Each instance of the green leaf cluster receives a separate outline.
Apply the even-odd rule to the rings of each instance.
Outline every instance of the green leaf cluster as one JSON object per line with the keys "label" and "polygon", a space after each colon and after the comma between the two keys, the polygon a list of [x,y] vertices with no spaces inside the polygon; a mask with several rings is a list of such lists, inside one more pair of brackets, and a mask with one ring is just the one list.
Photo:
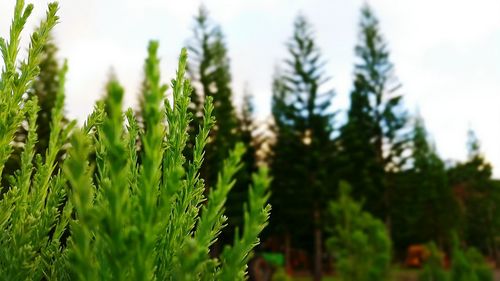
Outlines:
{"label": "green leaf cluster", "polygon": [[430,242],[427,247],[429,251],[429,255],[419,276],[419,281],[443,281],[448,279],[448,273],[444,270],[443,265],[443,253],[439,252],[438,248],[434,242]]}
{"label": "green leaf cluster", "polygon": [[[236,232],[233,243],[225,247],[219,259],[210,257],[209,250],[225,226],[224,206],[228,193],[235,184],[234,176],[241,168],[240,159],[246,149],[238,143],[222,164],[215,185],[205,198],[205,185],[199,174],[210,132],[216,121],[212,116],[214,108],[210,97],[205,101],[203,118],[192,151],[192,159],[186,162],[183,152],[189,137],[188,127],[192,117],[188,110],[192,88],[185,76],[187,61],[187,52],[184,48],[181,53],[176,77],[171,82],[171,98],[167,97],[167,86],[161,83],[157,41],[149,44],[145,68],[147,87],[143,94],[143,127],[139,126],[132,110],[122,111],[124,90],[116,79],[110,81],[106,88],[107,96],[96,104],[94,111],[80,129],[73,123],[62,126],[66,64],[58,73],[57,95],[52,113],[49,142],[43,158],[36,150],[38,105],[36,98],[26,100],[24,94],[36,78],[42,48],[57,20],[57,3],[50,4],[46,18],[32,35],[27,59],[18,63],[17,58],[21,32],[33,7],[17,0],[9,40],[0,39],[0,48],[4,61],[0,84],[0,172],[12,151],[12,140],[21,122],[26,119],[29,126],[27,138],[21,156],[21,167],[13,175],[0,200],[0,279],[8,280],[244,280],[251,251],[259,242],[259,234],[267,224],[270,212],[268,187],[270,183],[266,168],[262,167],[253,176],[253,183],[249,190],[248,204],[244,208],[244,220],[242,230]],[[57,157],[69,138],[71,143],[61,169],[56,164]]]}
{"label": "green leaf cluster", "polygon": [[348,181],[353,186],[353,197],[366,200],[366,209],[390,225],[390,207],[393,196],[394,184],[390,174],[400,171],[405,162],[404,152],[409,142],[406,132],[407,119],[406,112],[403,106],[403,97],[398,90],[401,86],[396,77],[388,46],[380,30],[380,24],[374,12],[370,6],[366,4],[362,7],[359,25],[359,42],[355,48],[356,59],[353,88],[350,98],[351,103],[347,113],[348,120],[340,130],[340,156],[341,166],[340,170],[341,178]]}
{"label": "green leaf cluster", "polygon": [[330,217],[329,230],[332,234],[331,238],[327,240],[327,245],[336,260],[336,267],[340,281],[365,281],[388,280],[391,258],[391,242],[384,224],[381,221],[362,209],[362,205],[354,200],[350,197],[350,186],[345,182],[341,182],[339,199],[330,203]]}
{"label": "green leaf cluster", "polygon": [[461,247],[457,236],[454,233],[453,238],[453,248],[451,254],[451,258],[452,262],[450,271],[446,272],[442,266],[443,256],[439,252],[435,244],[431,242],[429,245],[430,255],[425,264],[422,272],[419,277],[419,281],[490,281],[494,280],[493,271],[490,265],[487,264],[483,256],[476,248],[472,247],[465,249]]}
{"label": "green leaf cluster", "polygon": [[482,255],[477,249],[470,247],[464,250],[460,245],[459,241],[456,235],[454,237],[452,253],[452,263],[449,281],[493,281],[493,272],[489,265],[485,261],[484,257]]}

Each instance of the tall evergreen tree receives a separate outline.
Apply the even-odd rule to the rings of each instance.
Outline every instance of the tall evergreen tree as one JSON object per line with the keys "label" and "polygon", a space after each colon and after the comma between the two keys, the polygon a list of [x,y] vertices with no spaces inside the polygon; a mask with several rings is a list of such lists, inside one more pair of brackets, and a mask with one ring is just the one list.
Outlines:
{"label": "tall evergreen tree", "polygon": [[457,204],[448,183],[445,165],[439,156],[430,140],[422,119],[417,116],[412,135],[412,168],[401,175],[406,178],[402,183],[403,187],[399,187],[397,195],[398,200],[394,200],[393,205],[397,212],[394,216],[394,239],[398,246],[405,249],[411,244],[424,243],[436,241],[441,248],[451,245],[450,232],[458,227],[460,218]]}
{"label": "tall evergreen tree", "polygon": [[244,91],[241,107],[238,118],[238,134],[240,138],[240,142],[246,147],[246,150],[242,157],[242,169],[238,172],[236,176],[238,180],[228,196],[228,200],[226,206],[226,214],[228,218],[228,223],[231,227],[227,230],[225,235],[222,238],[232,239],[232,233],[235,227],[241,226],[244,219],[241,207],[242,202],[246,202],[247,191],[248,187],[251,182],[251,175],[258,170],[257,159],[257,150],[259,149],[260,145],[259,139],[255,136],[256,124],[254,118],[254,111],[253,96],[246,87]]}
{"label": "tall evergreen tree", "polygon": [[[227,155],[226,154],[234,145],[238,139],[237,129],[238,127],[238,121],[235,109],[232,100],[231,80],[229,60],[223,34],[219,26],[210,21],[207,10],[202,6],[199,10],[198,14],[195,18],[195,23],[193,36],[188,44],[191,60],[188,69],[188,73],[194,87],[193,98],[190,111],[193,115],[193,120],[190,130],[196,132],[199,126],[202,114],[202,105],[206,97],[212,97],[214,105],[214,116],[216,120],[216,124],[210,134],[210,143],[207,145],[205,161],[203,165],[201,174],[208,186],[213,186],[217,179],[217,173],[220,169],[220,165]],[[188,146],[188,150],[195,143],[193,138]]]}
{"label": "tall evergreen tree", "polygon": [[492,179],[492,166],[485,158],[481,152],[480,143],[474,132],[471,129],[468,133],[467,145],[468,155],[467,161],[458,164],[449,170],[450,184],[458,198],[464,208],[465,214],[465,220],[464,239],[470,245],[478,248],[488,255],[499,259],[496,239],[500,224],[500,211],[497,205],[500,199],[500,187]]}
{"label": "tall evergreen tree", "polygon": [[400,85],[394,75],[394,68],[389,58],[389,53],[387,45],[379,30],[379,23],[370,6],[364,5],[361,11],[359,42],[355,48],[357,59],[354,72],[354,87],[351,93],[351,103],[348,112],[348,120],[341,130],[340,142],[342,148],[343,162],[342,177],[350,182],[353,187],[353,197],[358,198],[364,198],[367,210],[386,220],[390,227],[389,210],[392,188],[391,173],[400,170],[404,159],[402,155],[408,140],[405,136],[406,114],[402,106],[402,97],[398,92]]}
{"label": "tall evergreen tree", "polygon": [[330,174],[332,141],[331,143],[333,116],[330,105],[334,94],[332,90],[324,90],[322,86],[328,79],[324,72],[324,62],[315,41],[312,29],[305,17],[299,15],[294,22],[294,32],[287,45],[289,54],[283,73],[278,73],[274,80],[272,109],[275,122],[274,131],[277,138],[272,150],[273,192],[271,200],[276,211],[274,218],[275,226],[280,227],[286,237],[292,230],[297,232],[297,224],[306,229],[311,229],[314,239],[314,280],[320,280],[322,271],[322,214],[335,181]]}

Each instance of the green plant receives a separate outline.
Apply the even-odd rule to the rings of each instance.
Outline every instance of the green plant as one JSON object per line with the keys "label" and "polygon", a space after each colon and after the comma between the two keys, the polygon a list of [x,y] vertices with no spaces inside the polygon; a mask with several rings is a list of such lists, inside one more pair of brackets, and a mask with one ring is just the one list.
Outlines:
{"label": "green plant", "polygon": [[377,217],[383,219],[390,227],[392,200],[398,199],[392,193],[398,189],[393,183],[392,172],[401,171],[406,159],[405,152],[409,143],[407,132],[407,115],[403,103],[403,97],[399,90],[401,86],[395,74],[395,69],[391,59],[388,44],[382,33],[379,21],[372,8],[366,2],[362,7],[359,22],[358,42],[355,48],[356,57],[355,62],[353,88],[350,95],[350,106],[347,113],[348,120],[340,129],[340,134],[339,138],[342,149],[339,156],[340,160],[340,178],[347,180],[353,186],[353,197],[357,200],[361,199],[365,200],[365,209]]}
{"label": "green plant", "polygon": [[452,264],[450,275],[450,281],[493,281],[493,273],[491,268],[485,262],[484,258],[478,250],[470,246],[465,252],[460,246],[459,240],[456,234],[453,234],[453,241]]}
{"label": "green plant", "polygon": [[273,80],[272,114],[274,123],[271,128],[275,138],[270,148],[269,161],[274,180],[271,201],[275,207],[276,215],[271,218],[274,232],[284,236],[286,266],[289,270],[291,237],[303,237],[297,246],[310,247],[306,241],[314,243],[313,251],[314,281],[322,279],[323,224],[323,216],[328,202],[335,192],[336,173],[334,169],[336,148],[332,139],[334,134],[332,104],[334,90],[328,88],[326,82],[329,78],[325,71],[325,61],[314,35],[314,29],[304,15],[298,15],[293,24],[293,33],[286,44],[288,53],[287,58],[282,62],[283,69],[277,71]]}
{"label": "green plant", "polygon": [[350,186],[344,182],[340,182],[340,196],[338,200],[330,204],[330,210],[332,222],[330,225],[330,230],[333,235],[327,242],[328,247],[335,258],[336,262],[336,269],[340,280],[345,281],[375,281],[388,280],[391,257],[391,244],[384,224],[369,213],[362,210],[362,205],[350,198]]}
{"label": "green plant", "polygon": [[487,264],[484,257],[483,256],[476,248],[471,247],[466,250],[466,255],[472,267],[478,281],[493,281],[493,271],[491,267]]}
{"label": "green plant", "polygon": [[[197,125],[202,122],[203,110],[203,102],[206,98],[211,97],[214,105],[213,114],[218,121],[217,125],[210,131],[210,140],[206,148],[205,162],[202,166],[200,172],[203,179],[210,185],[214,184],[217,180],[217,171],[221,169],[222,160],[227,157],[227,152],[237,142],[241,139],[238,133],[238,121],[235,108],[233,104],[233,92],[231,88],[231,81],[230,60],[222,28],[211,19],[208,11],[204,6],[200,6],[199,10],[194,19],[193,36],[187,41],[187,48],[193,55],[188,67],[188,76],[193,84],[193,92],[190,110],[193,114],[193,120],[190,131],[197,132]],[[188,146],[194,146],[193,139],[188,142]],[[187,152],[188,160],[192,156]]]}
{"label": "green plant", "polygon": [[[40,108],[37,117],[37,133],[38,139],[35,145],[35,153],[41,154],[43,159],[46,150],[48,146],[50,135],[50,129],[52,122],[52,109],[54,108],[57,97],[58,87],[59,89],[58,73],[61,67],[56,58],[57,46],[49,39],[43,46],[40,56],[39,74],[31,84],[27,93],[27,99],[36,96]],[[18,128],[14,138],[13,151],[5,164],[3,172],[2,184],[5,186],[9,185],[8,180],[9,176],[13,174],[16,170],[20,168],[20,156],[27,138],[27,120],[24,120]],[[58,163],[61,159],[62,155],[66,152],[62,149],[57,158]],[[62,118],[63,126],[68,123],[66,119]]]}
{"label": "green plant", "polygon": [[283,267],[279,267],[274,273],[272,279],[274,281],[290,281],[291,279],[287,274],[284,268]]}
{"label": "green plant", "polygon": [[428,245],[429,256],[425,262],[423,269],[420,274],[419,279],[421,281],[445,281],[449,280],[449,276],[443,267],[443,255],[439,251],[435,243],[433,242]]}
{"label": "green plant", "polygon": [[63,260],[64,255],[60,250],[62,236],[71,213],[70,208],[61,207],[65,194],[64,188],[66,180],[56,169],[56,157],[69,133],[72,126],[65,128],[60,126],[64,101],[64,78],[66,66],[59,73],[59,88],[52,114],[51,132],[47,149],[42,161],[41,154],[35,154],[35,145],[37,141],[36,126],[37,113],[39,109],[36,99],[26,101],[23,94],[29,89],[38,73],[42,49],[52,28],[58,20],[56,14],[58,7],[56,3],[49,4],[46,17],[32,35],[26,59],[18,63],[18,54],[21,33],[33,9],[32,5],[25,5],[24,1],[17,0],[8,40],[0,39],[0,47],[4,63],[1,76],[0,89],[0,173],[12,151],[12,142],[15,133],[24,119],[28,120],[29,127],[27,139],[21,157],[21,168],[9,177],[10,186],[2,186],[3,195],[0,202],[0,277],[4,280],[40,280],[42,276],[53,277]]}
{"label": "green plant", "polygon": [[[190,82],[184,78],[187,60],[186,50],[182,50],[176,78],[172,82],[173,103],[166,96],[167,86],[160,83],[159,59],[157,55],[158,42],[150,42],[145,67],[148,88],[144,93],[143,121],[146,129],[142,130],[130,109],[124,115],[122,108],[124,90],[116,80],[108,82],[106,99],[98,103],[82,128],[75,128],[75,123],[62,127],[66,65],[59,72],[56,104],[52,112],[52,122],[48,147],[43,158],[34,149],[37,140],[36,123],[38,108],[36,99],[25,101],[23,96],[37,74],[40,51],[51,28],[57,23],[57,4],[50,4],[46,19],[32,36],[27,59],[17,66],[17,57],[21,31],[33,7],[17,0],[9,40],[0,40],[0,46],[5,64],[0,81],[0,171],[12,151],[11,142],[20,123],[27,117],[29,126],[27,140],[21,155],[21,167],[11,178],[11,182],[0,199],[0,280],[244,280],[250,252],[259,242],[258,236],[267,224],[270,208],[267,204],[269,180],[266,168],[262,167],[253,176],[253,186],[249,190],[249,204],[245,208],[242,232],[236,231],[233,244],[226,246],[219,259],[210,257],[209,248],[216,240],[225,225],[224,206],[227,195],[235,183],[233,177],[241,167],[240,158],[245,150],[241,144],[237,144],[221,167],[216,184],[205,199],[205,184],[198,176],[210,130],[214,124],[212,98],[207,98],[204,109],[204,117],[192,151],[193,159],[186,164],[183,153],[188,137],[187,129],[192,116],[188,112],[191,90]],[[56,157],[69,137],[71,144],[60,171],[55,165]]]}

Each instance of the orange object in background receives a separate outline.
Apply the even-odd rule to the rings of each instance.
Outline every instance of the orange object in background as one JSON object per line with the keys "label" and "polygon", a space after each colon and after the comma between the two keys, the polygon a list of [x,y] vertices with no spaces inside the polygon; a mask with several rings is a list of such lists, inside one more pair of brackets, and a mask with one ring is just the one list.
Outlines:
{"label": "orange object in background", "polygon": [[409,267],[414,267],[421,268],[423,264],[426,259],[430,256],[430,252],[425,245],[417,244],[415,245],[411,245],[408,247],[407,254],[405,262],[405,265]]}
{"label": "orange object in background", "polygon": [[[415,244],[408,247],[405,263],[406,267],[421,268],[426,260],[430,257],[431,253],[427,246],[423,244]],[[441,260],[442,266],[445,268],[449,268],[451,263],[448,255],[441,251],[439,251],[438,254]]]}

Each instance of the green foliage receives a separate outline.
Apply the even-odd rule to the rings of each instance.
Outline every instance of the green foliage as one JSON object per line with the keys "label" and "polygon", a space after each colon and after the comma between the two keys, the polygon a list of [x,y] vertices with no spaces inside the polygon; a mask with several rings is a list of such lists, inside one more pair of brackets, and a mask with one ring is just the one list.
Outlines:
{"label": "green foliage", "polygon": [[[56,106],[58,89],[60,89],[59,84],[58,73],[61,68],[56,58],[57,48],[55,44],[51,41],[48,41],[43,47],[42,58],[40,64],[40,72],[38,76],[35,80],[29,93],[30,96],[37,96],[40,109],[37,121],[38,127],[37,134],[39,139],[36,145],[36,149],[37,153],[42,153],[47,149],[50,135],[53,116],[52,115],[52,109]],[[63,117],[62,122],[63,122],[62,127],[68,121]]]}
{"label": "green foliage", "polygon": [[425,262],[424,266],[419,276],[419,281],[445,281],[449,280],[448,273],[444,270],[443,265],[443,255],[439,251],[435,243],[433,242],[428,244],[429,256]]}
{"label": "green foliage", "polygon": [[16,1],[13,19],[8,40],[0,38],[0,49],[4,62],[4,67],[1,74],[0,93],[0,104],[1,108],[0,119],[0,127],[2,133],[0,137],[0,172],[3,171],[5,164],[11,153],[12,149],[10,143],[13,139],[14,134],[24,117],[21,113],[25,113],[26,109],[19,110],[19,105],[23,100],[23,95],[31,86],[35,78],[39,72],[39,65],[41,58],[43,47],[49,36],[50,31],[58,21],[56,14],[58,7],[56,3],[50,4],[47,13],[46,18],[31,36],[30,46],[28,50],[27,58],[19,63],[17,59],[20,41],[20,35],[33,9],[32,5],[25,6],[24,1]]}
{"label": "green foliage", "polygon": [[330,204],[331,221],[329,227],[332,236],[327,242],[328,247],[335,258],[338,275],[340,280],[345,281],[373,281],[388,280],[389,269],[391,258],[391,243],[384,224],[378,219],[373,217],[370,213],[362,210],[361,204],[353,200],[350,196],[350,187],[346,182],[341,182],[340,187],[340,196],[338,200]]}
{"label": "green foliage", "polygon": [[333,150],[331,138],[332,132],[333,114],[330,107],[334,92],[323,87],[328,78],[324,72],[324,62],[315,40],[312,28],[304,16],[299,16],[295,19],[293,34],[287,44],[289,56],[284,62],[284,70],[277,72],[273,80],[273,90],[272,111],[274,122],[273,131],[275,139],[270,156],[273,178],[273,196],[271,200],[276,207],[276,215],[273,224],[278,232],[301,231],[294,228],[297,223],[302,225],[301,229],[306,230],[311,229],[312,223],[319,227],[321,223],[313,220],[313,212],[322,213],[328,199],[332,197],[333,190],[336,185],[332,176]]}
{"label": "green foliage", "polygon": [[[226,156],[227,151],[240,141],[244,144],[246,150],[242,157],[243,165],[236,175],[237,182],[229,194],[226,206],[228,219],[230,226],[226,232],[221,236],[221,243],[229,243],[236,227],[241,227],[243,222],[243,214],[241,210],[241,205],[246,199],[246,190],[251,181],[251,175],[257,170],[254,161],[255,150],[253,146],[251,132],[252,128],[248,122],[252,122],[251,112],[244,112],[245,116],[240,120],[233,103],[233,92],[231,88],[231,81],[230,62],[223,32],[220,27],[210,18],[206,8],[202,5],[194,19],[193,35],[188,42],[188,48],[193,57],[188,66],[188,75],[194,83],[193,95],[189,110],[193,116],[193,121],[189,127],[190,137],[185,150],[187,159],[191,159],[190,151],[195,142],[193,137],[197,131],[203,115],[202,102],[208,98],[212,98],[214,106],[213,114],[218,121],[210,132],[210,137],[206,149],[205,160],[200,170],[201,176],[209,186],[215,184],[217,177],[217,171],[220,170],[222,161]],[[214,249],[214,255],[219,254],[220,246],[218,243]]]}
{"label": "green foliage", "polygon": [[71,214],[71,209],[67,206],[62,205],[65,195],[65,178],[56,169],[56,157],[69,133],[61,127],[62,111],[64,100],[64,87],[66,67],[62,68],[58,76],[58,88],[55,106],[52,111],[52,128],[47,149],[43,151],[44,157],[36,153],[38,107],[36,97],[26,102],[23,95],[31,86],[38,72],[43,48],[51,30],[58,20],[56,13],[59,6],[55,3],[49,4],[46,17],[32,35],[27,58],[19,63],[17,58],[21,33],[33,8],[32,4],[25,6],[24,1],[20,0],[16,2],[9,40],[0,39],[0,47],[4,62],[0,84],[0,103],[2,108],[0,112],[0,172],[3,168],[12,151],[12,141],[17,129],[27,116],[28,134],[21,157],[21,167],[12,175],[9,186],[1,187],[6,191],[0,202],[0,275],[3,280],[37,280],[56,277],[65,256],[60,250],[62,236]]}
{"label": "green foliage", "polygon": [[381,34],[378,20],[369,6],[365,4],[361,11],[359,42],[355,48],[357,59],[354,72],[355,77],[348,114],[348,121],[341,129],[340,141],[341,145],[341,177],[352,184],[354,198],[365,198],[367,210],[379,217],[387,220],[389,216],[389,209],[393,187],[390,172],[399,171],[404,161],[403,152],[407,143],[405,135],[406,115],[402,103],[402,97],[398,92],[400,85],[394,75],[394,67],[390,60],[387,44]]}
{"label": "green foliage", "polygon": [[475,248],[471,247],[465,251],[461,249],[458,238],[455,234],[452,256],[452,265],[450,275],[450,281],[493,281],[493,274],[492,270],[486,263],[483,256]]}
{"label": "green foliage", "polygon": [[252,180],[252,174],[258,170],[257,156],[257,152],[261,145],[262,140],[259,135],[256,135],[257,124],[254,119],[254,110],[253,97],[249,91],[245,88],[241,108],[238,116],[239,120],[238,134],[241,143],[245,146],[246,150],[242,157],[242,169],[236,174],[237,182],[229,194],[226,206],[226,213],[228,217],[229,229],[223,235],[224,241],[228,241],[227,237],[232,237],[233,232],[235,227],[241,226],[243,222],[243,213],[241,207],[241,202],[246,202],[247,186]]}
{"label": "green foliage", "polygon": [[[210,130],[214,124],[212,98],[206,98],[203,119],[194,143],[191,160],[187,163],[183,154],[188,137],[187,131],[191,117],[188,111],[191,89],[189,81],[184,78],[187,61],[186,49],[181,52],[176,79],[172,80],[173,104],[165,96],[167,87],[160,82],[159,59],[157,55],[158,42],[150,42],[145,67],[148,88],[144,91],[143,120],[145,127],[141,129],[131,110],[122,113],[124,91],[116,79],[108,82],[106,98],[98,103],[82,128],[74,130],[74,125],[63,126],[64,85],[67,66],[62,67],[58,74],[57,94],[53,108],[48,145],[43,158],[35,149],[38,138],[36,121],[39,109],[36,98],[25,101],[23,95],[36,77],[40,55],[50,30],[57,21],[57,4],[50,4],[47,16],[33,35],[27,59],[18,66],[16,60],[20,33],[32,9],[31,4],[24,8],[24,1],[17,0],[9,41],[0,40],[0,46],[5,64],[0,83],[1,102],[0,123],[0,163],[2,168],[12,151],[12,140],[17,128],[26,116],[28,127],[28,134],[21,156],[21,167],[11,178],[11,184],[0,201],[0,280],[244,280],[251,251],[259,242],[258,236],[267,224],[271,206],[267,205],[269,180],[265,167],[253,175],[253,185],[249,190],[249,204],[244,209],[244,221],[241,233],[237,230],[233,243],[225,248],[220,259],[209,257],[209,248],[216,240],[225,225],[224,206],[228,193],[235,184],[234,176],[241,167],[240,159],[246,150],[241,144],[237,144],[222,165],[215,186],[208,194],[208,202],[204,195],[205,185],[199,174]],[[56,165],[57,156],[70,136],[70,147],[61,172]]]}
{"label": "green foliage", "polygon": [[285,269],[283,267],[279,267],[273,275],[272,280],[275,281],[290,281],[291,279],[286,273]]}
{"label": "green foliage", "polygon": [[[273,85],[272,111],[274,122],[273,130],[275,141],[272,146],[271,157],[272,174],[274,179],[272,203],[276,208],[277,213],[272,219],[272,224],[276,233],[282,234],[287,238],[293,230],[296,240],[314,242],[314,275],[315,281],[321,279],[322,271],[322,217],[328,201],[333,195],[337,182],[333,173],[334,159],[334,148],[332,139],[334,114],[331,108],[331,101],[334,95],[333,90],[325,89],[324,84],[328,79],[324,71],[325,62],[315,41],[313,29],[304,16],[300,15],[295,19],[293,34],[287,43],[288,57],[284,62],[284,70],[275,74]],[[296,229],[296,225],[301,225],[300,229]],[[305,244],[303,248],[312,246]]]}
{"label": "green foliage", "polygon": [[[50,137],[50,132],[52,120],[52,111],[55,105],[57,94],[59,87],[58,74],[60,67],[56,57],[57,48],[53,42],[50,39],[44,44],[42,52],[40,55],[40,73],[34,80],[28,92],[28,99],[36,97],[40,108],[37,117],[37,130],[38,140],[35,145],[35,153],[45,156],[45,150],[47,149]],[[27,136],[27,130],[28,124],[24,121],[18,129],[15,135],[13,146],[14,151],[10,155],[3,172],[4,177],[2,179],[4,186],[8,185],[8,177],[20,168],[21,162],[20,158]],[[61,150],[57,158],[57,163],[61,160],[65,150]],[[68,122],[64,117],[62,126],[66,125]]]}
{"label": "green foliage", "polygon": [[[96,189],[89,180],[91,169],[86,162],[81,149],[70,150],[70,164],[74,160],[80,167],[66,168],[69,175],[86,175],[81,180],[87,183],[83,184],[69,176],[72,186],[87,186],[89,190],[81,193],[90,194],[95,193],[94,203],[82,207],[79,202],[90,202],[81,198],[71,192],[71,202],[83,211],[76,213],[86,219],[79,218],[75,226],[81,231],[76,237],[93,235],[77,242],[71,236],[69,254],[74,260],[73,275],[82,280],[102,279],[133,280],[148,280],[154,278],[173,280],[203,280],[207,279],[235,280],[227,276],[245,276],[247,256],[258,241],[258,235],[265,225],[269,214],[269,207],[265,207],[268,180],[264,169],[254,177],[254,188],[250,190],[250,207],[246,214],[243,236],[236,236],[233,246],[225,250],[220,262],[209,257],[209,248],[216,240],[225,224],[224,205],[228,193],[234,184],[233,176],[241,167],[239,160],[244,152],[242,145],[237,145],[223,166],[214,190],[208,195],[208,203],[203,205],[204,184],[197,173],[203,161],[203,150],[208,138],[208,132],[213,123],[211,99],[207,99],[204,121],[194,147],[193,160],[186,164],[182,152],[188,139],[187,128],[190,117],[188,113],[190,86],[189,81],[184,79],[186,60],[185,50],[181,55],[177,76],[172,82],[174,104],[170,104],[164,96],[166,87],[160,83],[159,60],[156,55],[158,44],[153,41],[149,47],[149,55],[144,67],[149,87],[145,94],[144,120],[146,131],[141,131],[131,112],[127,112],[128,124],[126,130],[123,124],[122,104],[123,90],[115,80],[108,83],[108,95],[105,101],[106,117],[101,127],[96,127],[99,134],[96,146],[103,149],[97,152],[99,177]],[[143,146],[140,164],[132,160],[137,159],[135,141],[139,137]],[[84,144],[89,141],[75,135],[75,146],[79,143]]]}
{"label": "green foliage", "polygon": [[476,277],[478,281],[492,281],[494,280],[493,275],[493,271],[491,267],[487,264],[482,254],[476,249],[472,247],[471,247],[467,249],[466,255],[474,270]]}
{"label": "green foliage", "polygon": [[411,161],[411,167],[401,174],[399,187],[395,194],[392,207],[396,210],[393,215],[393,224],[399,226],[393,237],[396,245],[402,249],[406,249],[410,244],[427,243],[435,240],[441,248],[450,244],[449,233],[460,226],[461,213],[448,182],[445,164],[440,158],[429,137],[423,121],[420,117],[416,117],[412,134]]}
{"label": "green foliage", "polygon": [[477,248],[498,260],[499,256],[497,252],[498,247],[496,239],[500,226],[498,218],[500,214],[496,204],[500,198],[500,188],[492,181],[492,167],[482,154],[479,141],[471,129],[468,134],[468,158],[465,162],[456,164],[447,171],[451,187],[457,191],[459,201],[465,214],[463,231],[464,237],[468,244]]}
{"label": "green foliage", "polygon": [[[223,34],[220,27],[212,22],[205,7],[201,6],[198,14],[195,18],[194,35],[188,43],[188,50],[194,55],[188,67],[188,74],[193,82],[194,89],[193,94],[193,101],[190,107],[193,114],[193,126],[190,130],[196,132],[197,126],[200,122],[202,114],[202,107],[203,101],[209,97],[213,99],[214,108],[213,112],[214,116],[218,122],[213,128],[210,133],[210,140],[206,148],[205,162],[201,171],[202,179],[203,177],[209,186],[215,184],[222,161],[227,156],[227,152],[239,139],[237,133],[238,121],[232,100],[231,79],[229,60]],[[191,146],[195,143],[191,140],[189,144]]]}

